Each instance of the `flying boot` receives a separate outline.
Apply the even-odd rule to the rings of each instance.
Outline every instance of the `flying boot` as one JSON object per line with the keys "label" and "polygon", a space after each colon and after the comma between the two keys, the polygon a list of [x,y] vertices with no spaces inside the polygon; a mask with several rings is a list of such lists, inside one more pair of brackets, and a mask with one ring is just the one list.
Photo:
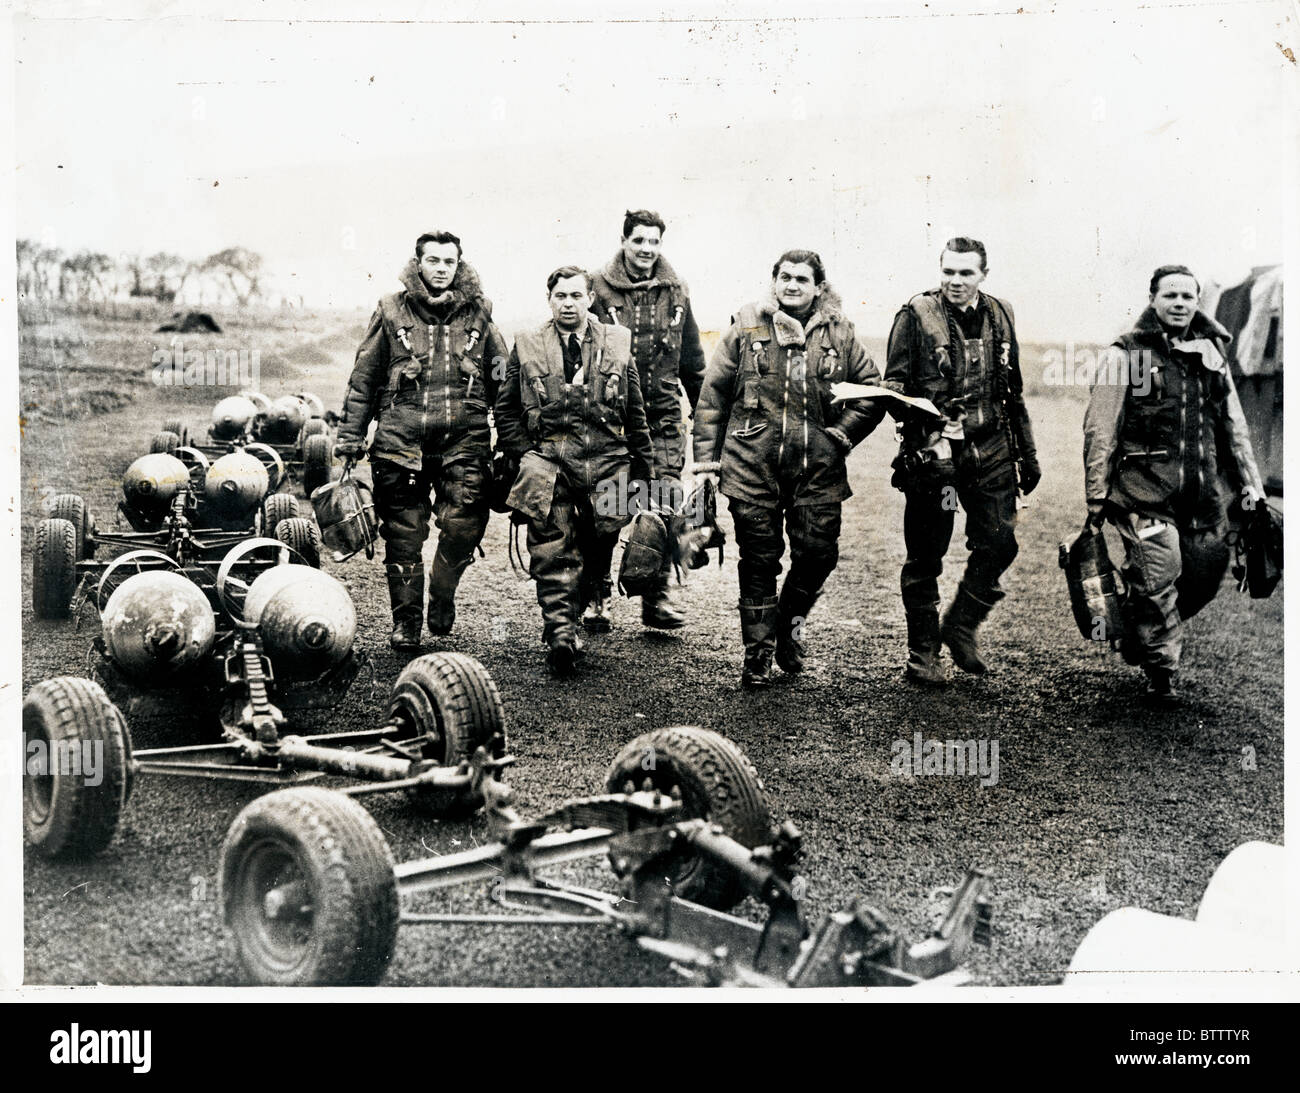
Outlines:
{"label": "flying boot", "polygon": [[739,603],[743,643],[745,648],[744,661],[741,684],[744,690],[755,690],[767,688],[772,683],[772,663],[776,640],[776,626],[779,602],[775,596],[756,600],[742,599]]}
{"label": "flying boot", "polygon": [[953,660],[957,667],[969,673],[981,675],[987,672],[988,666],[981,657],[976,638],[976,630],[987,616],[993,605],[977,599],[962,581],[952,604],[944,616],[940,633],[943,643],[949,647]]}
{"label": "flying boot", "polygon": [[421,611],[423,604],[425,578],[423,562],[411,564],[386,563],[386,572],[393,622],[389,645],[396,650],[419,649],[421,633]]}
{"label": "flying boot", "polygon": [[940,659],[940,628],[938,602],[929,605],[911,606],[906,607],[908,646],[908,658],[905,672],[908,679],[923,684],[941,686],[948,683],[948,678]]}

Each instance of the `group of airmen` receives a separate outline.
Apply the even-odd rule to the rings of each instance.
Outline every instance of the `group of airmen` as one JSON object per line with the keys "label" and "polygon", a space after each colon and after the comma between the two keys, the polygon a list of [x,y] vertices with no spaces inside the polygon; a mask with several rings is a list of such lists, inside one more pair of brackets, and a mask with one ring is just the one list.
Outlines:
{"label": "group of airmen", "polygon": [[[1013,308],[980,288],[989,271],[985,245],[969,237],[951,238],[940,252],[938,287],[914,296],[895,316],[882,376],[846,316],[816,252],[790,249],[775,259],[767,297],[740,308],[707,365],[686,285],[661,252],[666,223],[655,211],[627,212],[617,253],[597,272],[561,265],[545,281],[551,318],[507,347],[459,238],[442,230],[421,235],[401,277],[404,289],[381,299],[358,352],[342,412],[335,452],[352,461],[369,452],[393,618],[392,647],[418,649],[423,621],[434,636],[452,632],[456,589],[486,530],[494,483],[526,533],[549,670],[567,677],[584,654],[581,632],[609,631],[613,550],[636,505],[606,503],[638,496],[628,484],[649,483],[645,496],[681,499],[687,446],[682,394],[693,418],[691,475],[727,496],[737,544],[744,689],[760,689],[805,667],[805,622],[837,562],[842,504],[850,495],[845,458],[890,413],[901,434],[891,482],[905,494],[901,588],[907,623],[907,678],[921,685],[945,686],[944,647],[962,672],[988,671],[975,632],[1004,594],[999,581],[1016,556],[1017,495],[1033,492],[1041,476],[1025,402]],[[1212,598],[1229,563],[1224,529],[1232,496],[1264,497],[1247,429],[1225,360],[1226,332],[1195,306],[1200,287],[1185,266],[1156,269],[1147,308],[1116,351],[1144,350],[1155,382],[1098,382],[1085,421],[1087,519],[1116,525],[1126,551],[1124,658],[1144,671],[1150,696],[1173,702],[1184,620]],[[670,631],[686,622],[666,554],[661,572],[641,598],[642,624]],[[938,583],[958,507],[965,511],[969,558],[954,599],[941,616]],[[422,554],[433,517],[438,545],[426,577]],[[777,588],[787,539],[791,559]]]}

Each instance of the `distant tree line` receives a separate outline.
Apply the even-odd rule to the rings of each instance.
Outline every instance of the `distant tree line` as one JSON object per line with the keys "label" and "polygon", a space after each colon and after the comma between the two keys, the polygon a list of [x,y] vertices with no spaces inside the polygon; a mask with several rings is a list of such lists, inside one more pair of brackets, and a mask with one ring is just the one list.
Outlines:
{"label": "distant tree line", "polygon": [[102,253],[85,250],[67,254],[56,247],[46,247],[29,239],[17,239],[17,287],[21,299],[63,302],[74,305],[91,305],[132,300],[153,299],[167,306],[189,297],[202,304],[209,295],[229,295],[241,308],[263,298],[262,256],[244,247],[227,248],[200,260],[186,259],[163,251],[152,255],[122,254],[116,260]]}

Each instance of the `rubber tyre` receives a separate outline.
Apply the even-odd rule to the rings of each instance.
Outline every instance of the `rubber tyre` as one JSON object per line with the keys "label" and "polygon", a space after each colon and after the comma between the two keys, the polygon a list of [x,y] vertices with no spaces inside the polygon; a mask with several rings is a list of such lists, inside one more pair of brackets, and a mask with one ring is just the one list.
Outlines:
{"label": "rubber tyre", "polygon": [[[675,786],[680,787],[683,819],[703,819],[720,826],[725,834],[750,849],[766,844],[772,836],[773,819],[762,783],[753,765],[735,744],[715,732],[690,725],[662,728],[633,739],[617,754],[607,773],[605,787],[607,792],[622,792],[629,780],[639,790],[648,779],[653,787],[668,792]],[[717,910],[727,910],[743,900],[746,890],[724,870],[701,857],[688,860],[669,880],[677,896]],[[650,757],[653,767],[647,770],[646,759]]]}
{"label": "rubber tyre", "polygon": [[150,454],[161,453],[175,455],[177,447],[182,446],[180,437],[176,432],[168,431],[163,431],[154,435],[151,441],[149,450]]}
{"label": "rubber tyre", "polygon": [[274,536],[281,521],[299,517],[300,513],[297,501],[291,494],[281,493],[269,493],[263,503],[263,534],[269,537]]}
{"label": "rubber tyre", "polygon": [[188,427],[179,419],[168,419],[163,426],[163,431],[175,433],[179,437],[180,446],[188,446],[190,442]]}
{"label": "rubber tyre", "polygon": [[275,527],[275,538],[285,543],[298,553],[309,566],[319,569],[321,564],[321,541],[315,522],[309,519],[300,517],[281,520]]}
{"label": "rubber tyre", "polygon": [[93,523],[85,500],[78,495],[69,494],[55,496],[49,515],[50,518],[67,520],[74,525],[76,541],[75,554],[77,560],[90,557],[94,552],[92,533]]}
{"label": "rubber tyre", "polygon": [[[59,677],[37,684],[24,699],[22,712],[24,745],[23,821],[26,840],[40,856],[55,859],[86,859],[103,851],[112,840],[130,792],[131,749],[128,730],[121,714],[97,682],[77,677]],[[83,773],[59,773],[57,762],[50,763],[45,774],[26,773],[26,764],[36,758],[28,745],[43,739],[47,758],[55,758],[56,751],[85,760],[87,744],[91,747],[91,761],[97,765],[98,785],[89,785]]]}
{"label": "rubber tyre", "polygon": [[[441,766],[454,767],[471,756],[480,747],[487,747],[496,758],[505,752],[505,716],[500,694],[486,667],[473,658],[461,653],[431,653],[411,660],[396,679],[388,708],[388,719],[399,719],[415,733],[433,733],[440,737],[440,744],[426,745],[423,757],[436,760]],[[469,816],[484,805],[481,793],[423,788],[412,792],[413,801],[422,812],[443,818]]]}
{"label": "rubber tyre", "polygon": [[33,607],[37,618],[67,618],[76,584],[77,538],[76,526],[66,519],[48,518],[38,523],[33,553],[33,574],[32,587]]}
{"label": "rubber tyre", "polygon": [[333,458],[333,447],[331,439],[328,435],[317,434],[306,438],[303,444],[303,488],[306,495],[310,500],[312,492],[330,481]]}
{"label": "rubber tyre", "polygon": [[[366,810],[346,795],[316,787],[296,787],[261,796],[245,807],[233,822],[221,849],[220,888],[225,926],[232,934],[238,960],[251,984],[296,986],[375,985],[383,978],[394,948],[399,917],[399,900],[392,853],[377,824]],[[266,892],[295,880],[304,884],[307,913],[295,916],[295,921],[276,920],[266,913]]]}
{"label": "rubber tyre", "polygon": [[300,447],[304,445],[307,439],[312,436],[319,435],[328,435],[328,426],[324,419],[320,418],[309,418],[303,425],[300,431],[299,440]]}

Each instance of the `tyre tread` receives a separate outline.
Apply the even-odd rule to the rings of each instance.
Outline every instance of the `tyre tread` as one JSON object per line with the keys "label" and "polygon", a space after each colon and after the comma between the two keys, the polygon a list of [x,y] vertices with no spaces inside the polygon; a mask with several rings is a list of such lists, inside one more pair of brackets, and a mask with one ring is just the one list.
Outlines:
{"label": "tyre tread", "polygon": [[333,459],[333,447],[331,439],[327,434],[318,434],[304,438],[303,446],[303,485],[304,491],[309,499],[314,490],[330,481],[331,467]]}
{"label": "tyre tread", "polygon": [[[504,751],[505,719],[499,691],[486,668],[472,657],[459,653],[431,653],[414,659],[405,666],[394,687],[411,684],[419,685],[441,711],[444,737],[443,766],[453,767],[471,756],[478,747],[490,745],[495,737],[502,741],[493,750],[499,755]],[[483,805],[481,795],[425,789],[412,795],[420,807],[431,815],[450,817],[471,814]]]}
{"label": "tyre tread", "polygon": [[[648,749],[667,758],[680,781],[684,777],[693,777],[709,801],[708,819],[736,841],[751,849],[764,843],[771,835],[772,816],[761,779],[749,759],[734,743],[716,732],[692,726],[670,726],[641,735],[624,746],[612,761],[606,779],[606,791],[619,793],[628,779],[640,785],[641,760]],[[702,860],[679,888],[679,895],[717,909],[729,909],[744,897],[744,889],[724,872]]]}
{"label": "tyre tread", "polygon": [[128,796],[130,754],[129,735],[122,715],[98,683],[78,677],[56,677],[36,685],[24,700],[24,719],[30,712],[43,718],[52,746],[56,739],[98,742],[103,744],[102,782],[93,788],[77,778],[69,777],[56,784],[46,836],[40,838],[25,813],[24,826],[38,854],[53,859],[86,859],[103,851],[114,837]]}
{"label": "tyre tread", "polygon": [[235,946],[241,965],[254,982],[272,985],[375,985],[381,980],[393,953],[399,917],[399,902],[392,852],[370,813],[345,795],[316,786],[281,790],[254,800],[241,812],[228,833],[221,851],[222,904],[227,927],[233,927],[230,888],[241,840],[270,831],[297,841],[319,870],[323,890],[317,894],[315,926],[319,931],[314,957],[285,974],[260,967],[236,937]]}
{"label": "tyre tread", "polygon": [[62,618],[68,615],[75,587],[77,551],[77,534],[75,525],[66,519],[47,518],[38,523],[33,550],[33,570],[32,593],[34,611],[38,618]]}

